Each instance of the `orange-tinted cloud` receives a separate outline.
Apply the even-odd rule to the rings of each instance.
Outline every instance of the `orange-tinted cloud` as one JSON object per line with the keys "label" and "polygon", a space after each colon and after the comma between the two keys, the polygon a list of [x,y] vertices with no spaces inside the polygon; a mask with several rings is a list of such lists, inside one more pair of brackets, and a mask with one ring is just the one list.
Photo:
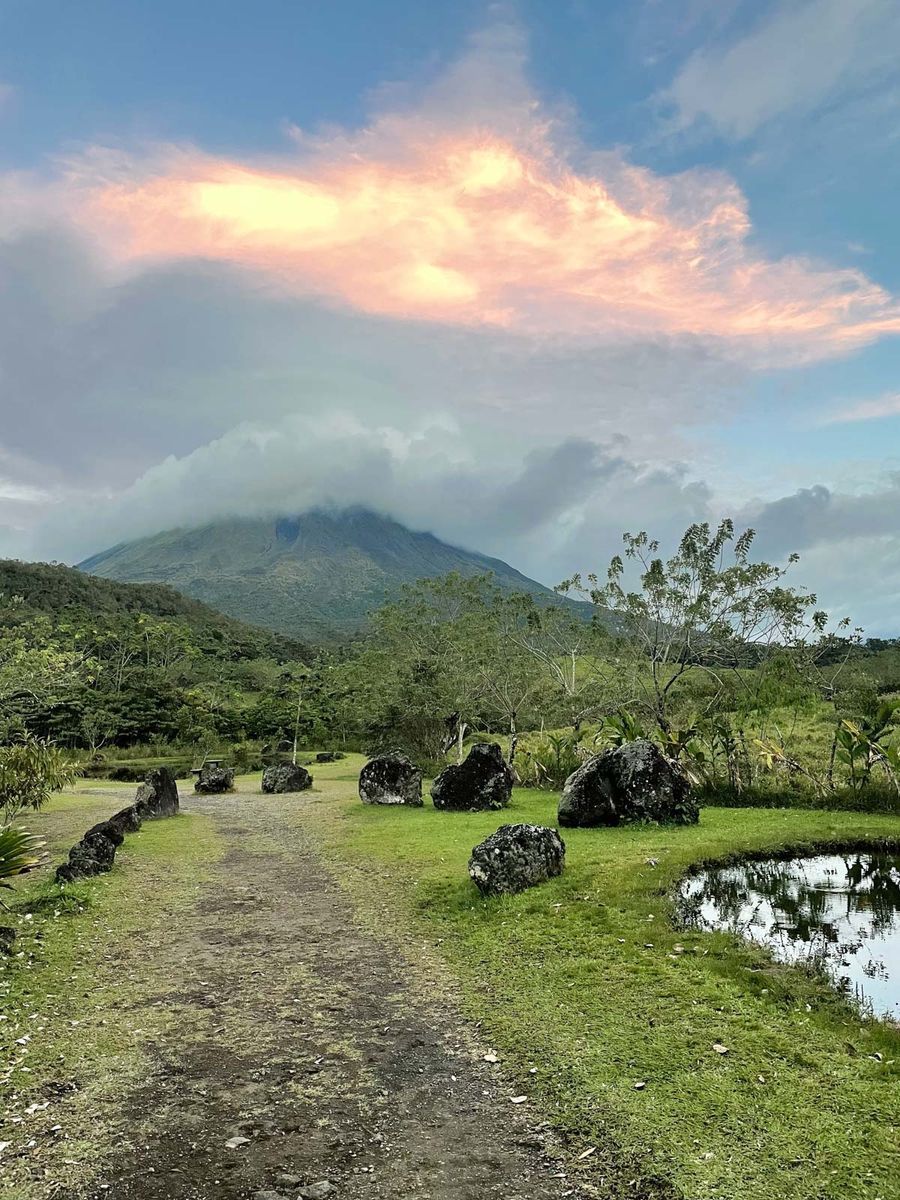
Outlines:
{"label": "orange-tinted cloud", "polygon": [[238,264],[262,273],[289,291],[320,296],[372,314],[453,324],[499,326],[525,333],[639,337],[664,335],[708,337],[765,362],[809,361],[845,352],[900,329],[900,305],[859,271],[818,266],[800,258],[767,260],[749,246],[750,223],[745,199],[734,183],[721,175],[697,172],[669,178],[598,155],[594,169],[575,170],[556,154],[537,118],[526,139],[467,126],[457,131],[419,118],[393,118],[389,148],[376,135],[321,143],[290,161],[260,166],[184,151],[151,169],[141,167],[100,183],[82,174],[84,220],[125,258],[204,258]]}

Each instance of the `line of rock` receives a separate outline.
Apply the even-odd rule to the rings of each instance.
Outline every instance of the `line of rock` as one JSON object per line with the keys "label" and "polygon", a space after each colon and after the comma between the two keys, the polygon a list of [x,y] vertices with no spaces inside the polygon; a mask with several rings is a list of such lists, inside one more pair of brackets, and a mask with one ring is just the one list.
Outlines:
{"label": "line of rock", "polygon": [[168,767],[158,767],[148,772],[143,783],[138,787],[134,802],[111,817],[88,830],[80,841],[70,849],[67,861],[58,867],[55,874],[57,882],[63,883],[108,872],[112,868],[117,850],[124,840],[126,834],[140,830],[143,820],[154,820],[178,815],[179,799],[174,775]]}

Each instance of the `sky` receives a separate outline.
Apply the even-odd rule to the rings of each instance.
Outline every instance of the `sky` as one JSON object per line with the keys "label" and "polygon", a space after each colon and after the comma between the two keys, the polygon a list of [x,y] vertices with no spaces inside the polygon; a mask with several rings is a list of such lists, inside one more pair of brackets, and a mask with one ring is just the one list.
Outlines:
{"label": "sky", "polygon": [[74,562],[121,540],[226,516],[295,513],[319,505],[366,505],[447,540],[503,558],[544,583],[604,568],[626,531],[649,530],[667,549],[690,522],[728,517],[758,530],[758,553],[778,562],[800,553],[790,577],[871,634],[900,635],[900,155],[900,5],[892,0],[523,0],[503,4],[398,0],[178,0],[0,0],[0,554]]}

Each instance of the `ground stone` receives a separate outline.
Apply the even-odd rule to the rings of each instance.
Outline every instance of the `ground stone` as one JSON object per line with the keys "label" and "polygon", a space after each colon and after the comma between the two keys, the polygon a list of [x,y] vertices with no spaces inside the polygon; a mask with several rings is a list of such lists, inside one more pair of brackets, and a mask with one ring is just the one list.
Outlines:
{"label": "ground stone", "polygon": [[314,779],[307,770],[298,764],[288,763],[280,763],[269,766],[264,770],[262,778],[262,791],[269,794],[278,793],[298,792],[311,788]]}
{"label": "ground stone", "polygon": [[201,769],[194,786],[197,792],[207,794],[223,794],[233,790],[234,786],[234,770],[226,766],[205,764]]}
{"label": "ground stone", "polygon": [[67,862],[58,867],[55,874],[57,882],[70,882],[76,879],[93,876],[110,871],[114,862],[117,844],[103,832],[104,826],[100,825],[87,833],[83,839],[70,849]]}
{"label": "ground stone", "polygon": [[123,834],[128,833],[136,832],[141,829],[142,820],[141,815],[136,805],[134,804],[121,810],[109,819],[108,824],[114,825],[121,830]]}
{"label": "ground stone", "polygon": [[524,823],[502,826],[473,849],[469,864],[469,875],[483,895],[512,894],[546,881],[562,872],[565,858],[565,844],[555,829]]}
{"label": "ground stone", "polygon": [[686,777],[680,769],[665,757],[655,743],[644,738],[594,756],[569,776],[565,783],[558,809],[558,822],[564,826],[611,826],[630,821],[650,821],[681,824],[697,823],[699,810]]}
{"label": "ground stone", "polygon": [[87,831],[82,840],[85,842],[96,834],[106,838],[110,841],[118,848],[124,841],[124,832],[117,823],[111,819],[106,821],[99,823]]}
{"label": "ground stone", "polygon": [[422,806],[422,772],[399,750],[374,757],[365,764],[359,776],[359,794],[362,801],[368,804]]}
{"label": "ground stone", "polygon": [[497,810],[509,804],[514,776],[511,769],[503,758],[500,747],[493,743],[475,743],[464,762],[447,766],[439,774],[432,785],[431,793],[435,808],[457,811]]}
{"label": "ground stone", "polygon": [[178,814],[179,808],[179,800],[176,781],[173,772],[168,768],[163,766],[148,770],[144,781],[137,790],[134,805],[140,818],[149,820],[167,818]]}

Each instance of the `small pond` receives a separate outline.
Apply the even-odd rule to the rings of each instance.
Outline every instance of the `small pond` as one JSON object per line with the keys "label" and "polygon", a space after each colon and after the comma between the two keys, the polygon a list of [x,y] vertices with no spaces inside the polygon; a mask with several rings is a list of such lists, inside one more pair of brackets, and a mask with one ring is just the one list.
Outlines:
{"label": "small pond", "polygon": [[875,1015],[900,1021],[900,853],[834,853],[784,860],[751,861],[703,870],[685,878],[679,888],[680,917],[687,927],[709,930],[727,930],[765,945],[779,961],[790,963],[820,962],[836,983]]}

